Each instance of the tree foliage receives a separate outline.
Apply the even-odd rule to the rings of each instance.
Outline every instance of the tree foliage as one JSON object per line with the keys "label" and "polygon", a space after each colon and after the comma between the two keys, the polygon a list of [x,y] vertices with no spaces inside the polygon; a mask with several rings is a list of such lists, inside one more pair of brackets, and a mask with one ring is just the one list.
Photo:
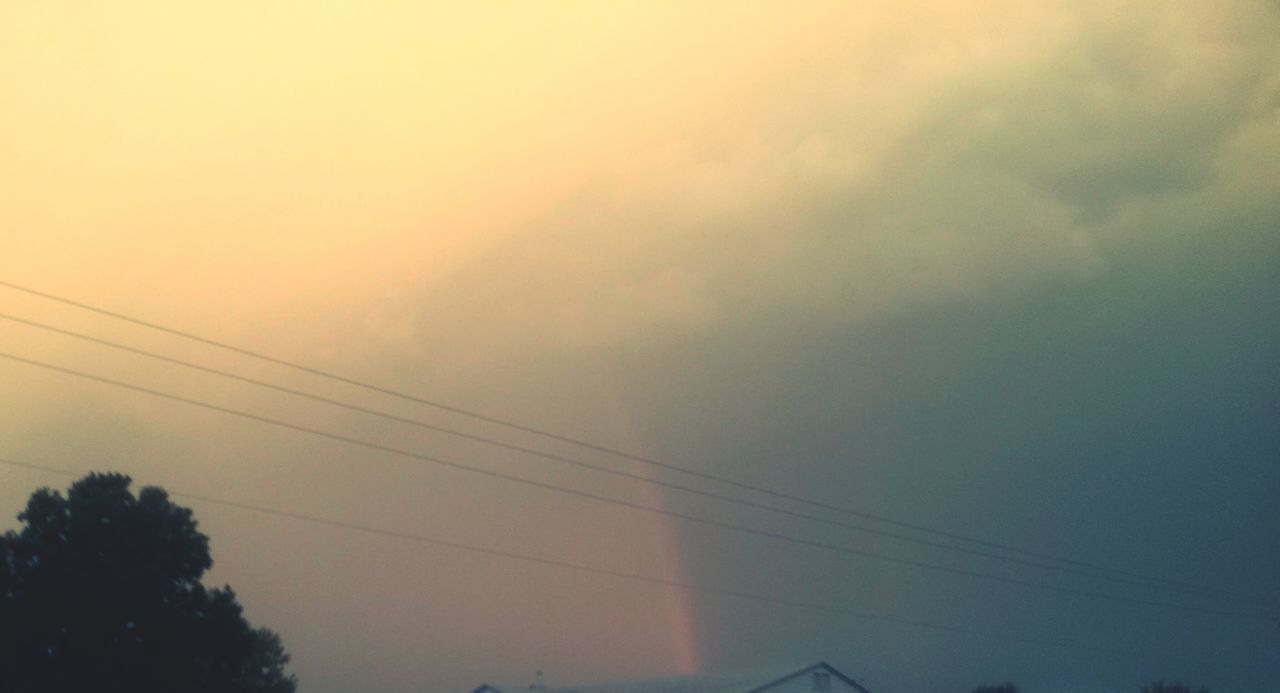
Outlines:
{"label": "tree foliage", "polygon": [[973,693],[1019,693],[1017,686],[1009,681],[1001,684],[988,685],[980,686],[974,689]]}
{"label": "tree foliage", "polygon": [[152,693],[293,693],[297,681],[284,670],[289,659],[276,633],[250,627],[230,587],[209,589],[199,579],[212,564],[207,537],[199,532],[190,510],[173,504],[161,488],[145,487],[135,496],[129,491],[130,478],[119,474],[91,474],[70,487],[67,497],[45,488],[35,492],[19,517],[21,528],[0,536],[0,690],[22,693],[80,691]]}
{"label": "tree foliage", "polygon": [[1172,682],[1157,681],[1142,687],[1142,693],[1210,693],[1208,688],[1202,688],[1193,689],[1189,686],[1181,683]]}

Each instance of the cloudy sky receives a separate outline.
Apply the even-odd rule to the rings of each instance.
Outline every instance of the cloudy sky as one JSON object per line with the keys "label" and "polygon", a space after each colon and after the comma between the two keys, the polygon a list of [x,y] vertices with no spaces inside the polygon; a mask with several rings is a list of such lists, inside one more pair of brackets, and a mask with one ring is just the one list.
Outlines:
{"label": "cloudy sky", "polygon": [[[554,685],[828,660],[875,691],[961,691],[1010,678],[1030,691],[1129,691],[1162,676],[1244,693],[1273,690],[1280,671],[1280,463],[1280,10],[1274,2],[933,2],[513,3],[6,2],[0,8],[0,279],[443,403],[793,497],[792,501],[344,385],[0,286],[0,351],[537,483],[542,488],[289,430],[0,358],[0,458],[70,471],[123,470],[140,484],[595,568],[755,595],[778,602],[686,590],[249,512],[188,497],[215,552],[210,582],[234,586],[252,621],[280,632],[307,693],[463,691],[485,682],[526,686],[540,669]],[[215,376],[12,321],[13,316],[632,475],[624,479]],[[1023,555],[842,513],[836,507],[1092,565],[1090,576],[1029,566]],[[0,469],[0,512],[10,528],[30,491],[70,479],[9,465]],[[548,484],[711,521],[719,526],[566,494]],[[1018,558],[1022,564],[920,543],[919,539]],[[755,508],[672,489],[673,484],[749,501]],[[807,544],[724,528],[726,524],[804,540]],[[1149,577],[1215,590],[1165,589]],[[836,524],[907,534],[906,542]]]}

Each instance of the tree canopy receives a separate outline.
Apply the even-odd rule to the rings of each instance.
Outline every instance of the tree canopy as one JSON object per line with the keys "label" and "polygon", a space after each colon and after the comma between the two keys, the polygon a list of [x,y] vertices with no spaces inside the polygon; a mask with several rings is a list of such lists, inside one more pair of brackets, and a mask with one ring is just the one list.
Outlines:
{"label": "tree canopy", "polygon": [[35,492],[18,518],[21,528],[0,536],[0,690],[22,693],[77,691],[148,693],[294,693],[297,680],[284,670],[289,658],[275,632],[250,626],[230,587],[206,588],[199,579],[212,564],[207,536],[199,532],[191,511],[172,503],[163,489],[146,486],[134,497],[129,477],[118,474],[91,474],[73,484],[66,495],[45,488]]}
{"label": "tree canopy", "polygon": [[1000,684],[980,686],[974,689],[973,693],[1019,693],[1017,686],[1010,682]]}
{"label": "tree canopy", "polygon": [[1193,689],[1185,684],[1173,682],[1157,681],[1142,687],[1142,693],[1210,693],[1209,689],[1204,687]]}

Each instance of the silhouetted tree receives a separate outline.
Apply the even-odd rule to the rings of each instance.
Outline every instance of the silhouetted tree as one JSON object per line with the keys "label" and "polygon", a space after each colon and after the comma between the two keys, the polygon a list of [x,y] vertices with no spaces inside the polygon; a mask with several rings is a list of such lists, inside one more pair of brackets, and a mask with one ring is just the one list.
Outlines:
{"label": "silhouetted tree", "polygon": [[1017,686],[1007,681],[1006,683],[980,686],[974,689],[973,693],[1019,693]]}
{"label": "silhouetted tree", "polygon": [[284,670],[289,659],[276,633],[248,625],[230,587],[208,589],[198,579],[212,564],[206,535],[199,532],[190,510],[173,504],[161,488],[144,487],[136,497],[129,491],[130,478],[119,474],[91,474],[72,485],[66,497],[47,488],[36,491],[19,517],[21,529],[0,536],[0,691],[16,693],[54,693],[80,691],[147,693],[293,693],[297,681]]}
{"label": "silhouetted tree", "polygon": [[1142,693],[1210,693],[1208,688],[1200,688],[1194,689],[1182,683],[1158,681],[1142,686]]}

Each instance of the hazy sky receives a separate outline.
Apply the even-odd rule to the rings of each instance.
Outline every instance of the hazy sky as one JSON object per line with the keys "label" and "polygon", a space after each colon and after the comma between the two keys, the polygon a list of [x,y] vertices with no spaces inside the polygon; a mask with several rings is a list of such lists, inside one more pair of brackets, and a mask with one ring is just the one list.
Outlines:
{"label": "hazy sky", "polygon": [[[0,11],[0,278],[429,398],[805,498],[1125,570],[1280,598],[1280,128],[1280,10],[1274,2],[932,2],[789,3],[5,2]],[[964,690],[1012,678],[1027,691],[1128,691],[1161,676],[1243,693],[1274,691],[1280,672],[1280,610],[1045,572],[710,501],[223,380],[0,319],[1,351],[524,478],[825,543],[1078,590],[1251,613],[1258,618],[1221,617],[998,583],[736,533],[481,476],[202,410],[0,359],[0,457],[74,471],[120,470],[144,484],[607,569],[1009,636],[998,640],[680,590],[258,515],[190,499],[216,559],[209,581],[235,587],[251,621],[280,631],[306,693],[465,691],[483,682],[524,685],[541,669],[552,684],[829,661],[876,692]],[[780,501],[334,384],[0,287],[0,312],[652,478],[781,505]],[[32,490],[68,479],[0,467],[0,515],[12,520]]]}

